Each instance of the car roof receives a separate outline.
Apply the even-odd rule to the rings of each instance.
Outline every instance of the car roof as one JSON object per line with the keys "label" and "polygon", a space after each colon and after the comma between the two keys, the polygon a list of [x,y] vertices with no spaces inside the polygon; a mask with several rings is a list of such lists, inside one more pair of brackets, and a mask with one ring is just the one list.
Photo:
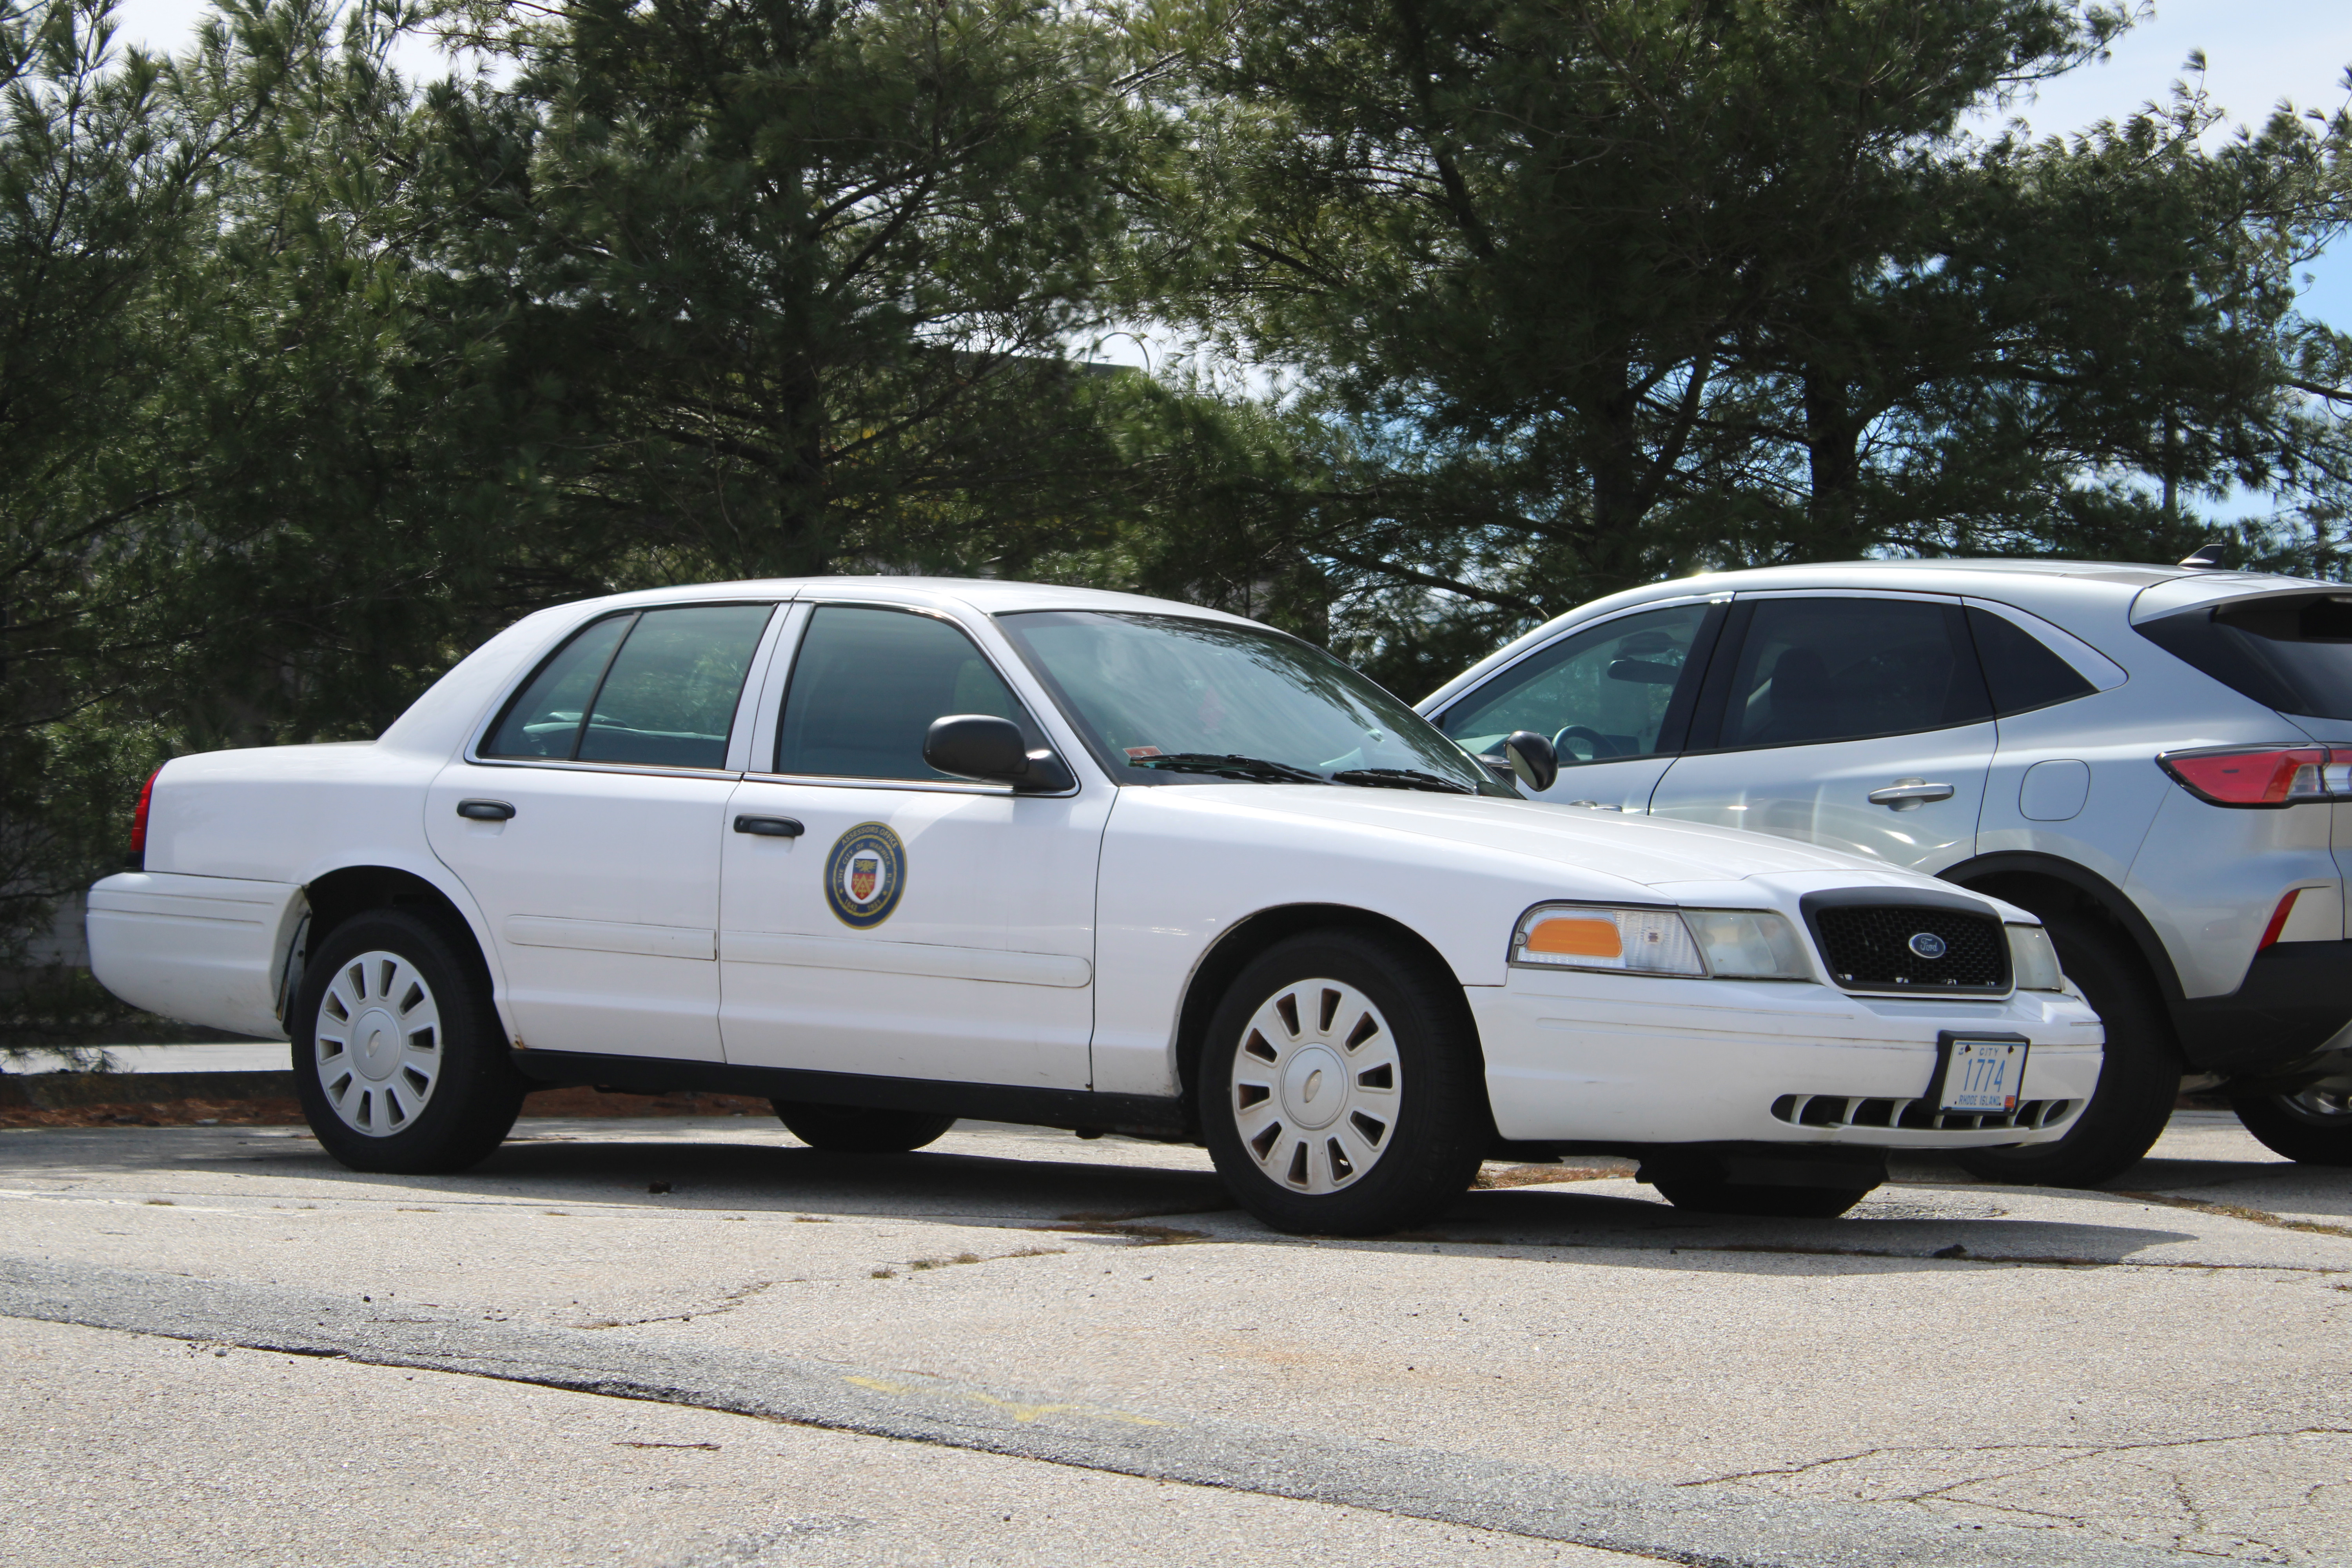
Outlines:
{"label": "car roof", "polygon": [[1254,626],[1260,624],[1224,612],[1177,601],[1089,588],[992,579],[884,575],[845,575],[708,583],[635,591],[573,604],[575,609],[588,604],[614,606],[751,599],[824,598],[940,605],[954,603],[990,615],[1031,610],[1086,610],[1169,614]]}

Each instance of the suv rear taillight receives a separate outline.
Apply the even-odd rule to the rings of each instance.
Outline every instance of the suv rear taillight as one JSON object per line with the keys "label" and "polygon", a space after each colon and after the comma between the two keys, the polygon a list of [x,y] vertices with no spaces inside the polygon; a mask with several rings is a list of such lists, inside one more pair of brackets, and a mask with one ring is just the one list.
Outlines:
{"label": "suv rear taillight", "polygon": [[152,773],[140,792],[131,826],[129,853],[127,862],[131,869],[142,869],[154,784],[161,772],[160,768]]}
{"label": "suv rear taillight", "polygon": [[2280,807],[2302,803],[2352,798],[2352,750],[2302,746],[2168,752],[2157,757],[2158,764],[2198,798],[2218,805],[2242,807]]}

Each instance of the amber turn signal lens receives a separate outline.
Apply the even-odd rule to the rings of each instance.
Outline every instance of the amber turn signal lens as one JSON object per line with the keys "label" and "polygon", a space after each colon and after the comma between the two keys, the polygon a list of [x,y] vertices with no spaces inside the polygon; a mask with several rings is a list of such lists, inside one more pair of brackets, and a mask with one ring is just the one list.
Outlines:
{"label": "amber turn signal lens", "polygon": [[1584,918],[1553,918],[1541,921],[1528,931],[1525,948],[1531,952],[1610,959],[1622,957],[1623,946],[1617,924],[1613,920]]}

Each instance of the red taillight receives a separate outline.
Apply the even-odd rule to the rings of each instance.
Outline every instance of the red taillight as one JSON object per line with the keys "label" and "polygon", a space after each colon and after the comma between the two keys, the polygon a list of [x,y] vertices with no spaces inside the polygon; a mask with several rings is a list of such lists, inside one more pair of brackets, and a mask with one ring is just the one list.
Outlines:
{"label": "red taillight", "polygon": [[2352,750],[2338,753],[2327,748],[2307,746],[2165,753],[2157,759],[2160,766],[2199,798],[2219,805],[2254,807],[2284,805],[2352,795]]}
{"label": "red taillight", "polygon": [[161,772],[160,768],[150,775],[139,795],[131,832],[130,854],[134,863],[142,859],[145,849],[154,784]]}

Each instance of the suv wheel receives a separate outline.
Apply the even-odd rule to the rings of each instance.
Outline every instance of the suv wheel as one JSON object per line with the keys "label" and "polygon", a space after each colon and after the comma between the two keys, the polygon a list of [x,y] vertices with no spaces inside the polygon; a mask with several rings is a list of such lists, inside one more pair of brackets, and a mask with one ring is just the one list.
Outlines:
{"label": "suv wheel", "polygon": [[2292,1095],[2253,1097],[2233,1100],[2232,1107],[2246,1130],[2273,1152],[2294,1162],[2329,1166],[2352,1166],[2352,1096],[2340,1089],[2312,1089]]}
{"label": "suv wheel", "polygon": [[2016,1184],[2089,1188],[2112,1179],[2140,1161],[2166,1128],[2179,1096],[2182,1057],[2168,1014],[2139,954],[2113,931],[2074,915],[2045,916],[2045,924],[2067,976],[2077,984],[2105,1026],[2106,1039],[2102,1071],[2089,1102],[2059,1141],[2035,1145],[1969,1151],[1958,1157],[1961,1166],[1981,1178]]}
{"label": "suv wheel", "polygon": [[376,910],[358,916],[333,930],[307,965],[289,1019],[295,1085],[309,1124],[328,1153],[354,1171],[443,1174],[468,1169],[494,1150],[511,1129],[529,1085],[509,1061],[503,1031],[475,971],[437,928],[405,911]]}
{"label": "suv wheel", "polygon": [[1456,984],[1408,948],[1376,935],[1339,930],[1293,936],[1271,948],[1237,976],[1211,1020],[1196,1080],[1203,1136],[1217,1169],[1240,1204],[1273,1228],[1297,1233],[1373,1236],[1432,1220],[1467,1189],[1494,1136],[1475,1030]]}
{"label": "suv wheel", "polygon": [[801,1142],[817,1150],[839,1152],[875,1153],[912,1152],[934,1142],[952,1127],[957,1118],[949,1115],[809,1103],[775,1100],[771,1102],[781,1121]]}

